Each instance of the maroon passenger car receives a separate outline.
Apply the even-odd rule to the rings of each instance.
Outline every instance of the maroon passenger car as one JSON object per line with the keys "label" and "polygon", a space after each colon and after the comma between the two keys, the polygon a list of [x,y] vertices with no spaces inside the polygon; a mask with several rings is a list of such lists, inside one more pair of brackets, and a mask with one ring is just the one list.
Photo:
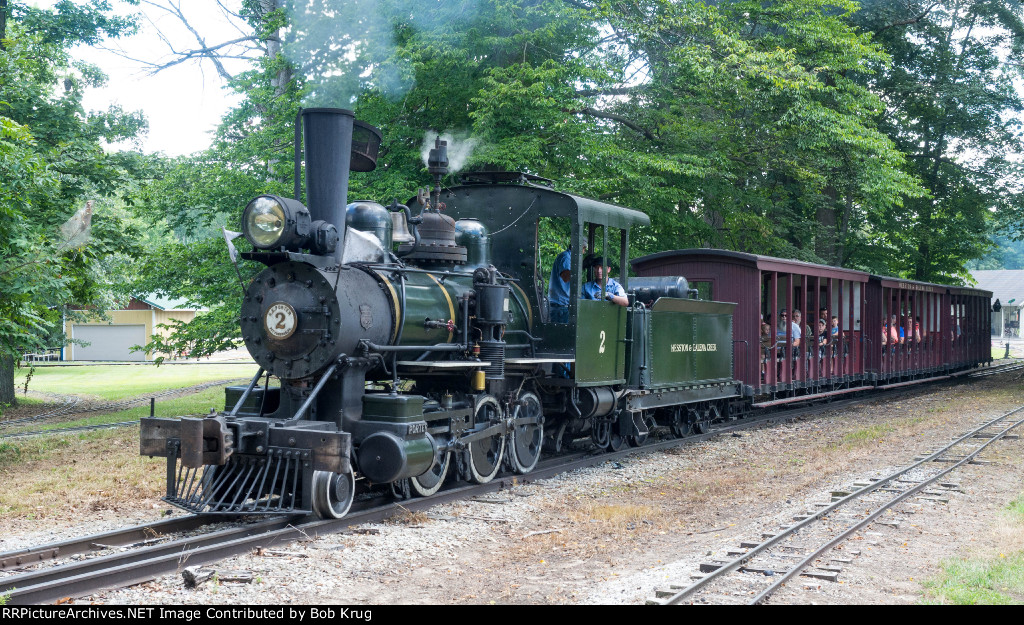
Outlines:
{"label": "maroon passenger car", "polygon": [[941,377],[991,360],[989,346],[990,292],[874,276],[865,272],[738,252],[709,249],[688,249],[657,253],[631,261],[638,276],[684,276],[702,299],[737,303],[734,315],[734,375],[744,383],[746,393],[757,398],[757,407]]}

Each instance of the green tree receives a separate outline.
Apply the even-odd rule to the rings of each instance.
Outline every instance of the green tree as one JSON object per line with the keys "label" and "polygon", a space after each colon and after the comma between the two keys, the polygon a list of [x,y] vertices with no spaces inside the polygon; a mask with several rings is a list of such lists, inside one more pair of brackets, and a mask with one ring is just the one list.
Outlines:
{"label": "green tree", "polygon": [[[408,199],[426,180],[421,151],[427,129],[460,133],[477,144],[463,167],[493,166],[530,172],[557,180],[561,188],[644,210],[655,225],[633,238],[634,253],[690,246],[713,246],[870,268],[882,265],[870,223],[878,214],[899,215],[906,200],[927,195],[891,137],[876,128],[886,103],[868,89],[869,75],[889,63],[886,51],[850,23],[856,3],[807,0],[767,3],[733,0],[711,4],[694,0],[452,0],[445,2],[311,0],[281,9],[271,2],[248,3],[251,28],[268,42],[281,40],[232,83],[247,99],[226,117],[211,151],[175,163],[140,201],[179,238],[152,261],[154,282],[221,311],[216,318],[226,321],[205,343],[210,349],[238,335],[227,310],[238,310],[233,287],[218,294],[201,286],[219,272],[221,286],[235,281],[223,244],[209,237],[222,224],[232,228],[247,199],[264,192],[291,194],[292,125],[298,105],[353,107],[358,117],[384,129],[379,171],[351,176],[350,198]],[[194,249],[193,280],[169,270],[160,258],[183,254]],[[201,337],[182,332],[189,342]]]}
{"label": "green tree", "polygon": [[[134,137],[144,126],[143,117],[114,108],[101,112],[86,112],[81,105],[83,89],[100,84],[104,78],[97,68],[71,61],[68,50],[77,43],[92,44],[133,30],[134,21],[110,16],[109,3],[99,0],[79,5],[64,0],[48,11],[18,3],[0,0],[0,405],[13,403],[13,371],[20,353],[52,345],[67,305],[73,303],[102,307],[118,294],[119,274],[125,270],[125,253],[134,250],[134,231],[127,223],[127,216],[115,200],[118,190],[145,170],[145,161],[132,153],[106,154],[103,145]],[[90,216],[84,208],[87,200],[96,200]]]}
{"label": "green tree", "polygon": [[[252,57],[251,68],[237,75],[226,75],[228,87],[244,95],[242,103],[225,116],[209,149],[193,155],[163,160],[152,180],[132,194],[137,214],[147,222],[152,240],[138,260],[139,271],[132,289],[184,299],[209,310],[188,324],[172,322],[170,338],[156,337],[145,347],[149,352],[207,354],[233,346],[239,336],[237,319],[241,296],[236,272],[230,261],[220,229],[238,230],[241,213],[248,201],[263,193],[293,196],[293,125],[301,100],[301,80],[293,76],[293,65],[280,53],[286,21],[280,0],[246,0],[239,14],[251,32],[245,36],[256,44],[261,53]],[[244,280],[249,281],[263,266],[241,260],[238,268]],[[207,51],[198,56],[211,56],[216,63],[216,53]]]}
{"label": "green tree", "polygon": [[988,249],[991,226],[1000,224],[1020,231],[1024,218],[1024,196],[1020,183],[1022,177],[1020,119],[1024,104],[1015,81],[1022,78],[1020,59],[1024,49],[1024,6],[1017,0],[962,1],[958,0],[898,3],[870,0],[850,19],[869,32],[891,57],[891,64],[876,64],[874,73],[862,75],[863,82],[887,103],[878,125],[907,156],[906,171],[920,179],[930,195],[907,200],[906,206],[875,210],[872,230],[866,234],[868,265],[894,275],[939,282],[963,280],[966,261],[983,256]]}
{"label": "green tree", "polygon": [[[239,335],[236,320],[240,298],[233,284],[238,282],[219,233],[220,226],[236,230],[243,206],[261,192],[292,196],[293,126],[299,105],[353,107],[359,118],[386,129],[377,172],[352,175],[349,198],[406,199],[415,194],[416,182],[427,183],[420,151],[427,129],[465,131],[471,130],[470,101],[486,86],[490,72],[520,59],[539,64],[554,58],[561,62],[571,56],[569,43],[593,36],[592,29],[578,35],[579,22],[557,11],[558,2],[451,2],[434,5],[404,1],[369,3],[323,0],[304,4],[302,14],[281,10],[276,3],[246,3],[250,27],[268,42],[281,40],[281,47],[266,45],[264,55],[254,60],[252,69],[232,78],[231,87],[246,96],[242,104],[226,116],[210,150],[168,163],[159,178],[141,192],[135,202],[151,223],[174,235],[147,254],[137,287],[186,298],[211,310],[188,326],[178,325],[170,342],[157,341],[146,347],[154,351],[188,350],[204,354],[230,344]],[[260,268],[242,261],[240,271],[246,280]],[[363,42],[353,56],[345,47],[353,41]],[[187,259],[180,267],[167,259]],[[331,21],[318,17],[330,10]],[[342,80],[319,80],[341,74]]]}
{"label": "green tree", "polygon": [[530,137],[519,161],[538,164],[580,191],[647,211],[655,225],[637,237],[638,250],[706,245],[844,264],[857,262],[855,241],[872,206],[898,206],[906,195],[921,196],[924,190],[902,168],[904,159],[889,138],[875,129],[875,117],[884,108],[881,100],[851,78],[873,63],[884,64],[886,54],[844,21],[857,7],[856,3],[803,0],[771,3],[726,1],[713,6],[697,1],[650,0],[626,2],[571,2],[598,28],[589,48],[579,48],[550,65],[520,63],[490,73],[491,85],[474,99],[477,128],[504,137],[495,143],[501,153],[514,155],[519,136]]}

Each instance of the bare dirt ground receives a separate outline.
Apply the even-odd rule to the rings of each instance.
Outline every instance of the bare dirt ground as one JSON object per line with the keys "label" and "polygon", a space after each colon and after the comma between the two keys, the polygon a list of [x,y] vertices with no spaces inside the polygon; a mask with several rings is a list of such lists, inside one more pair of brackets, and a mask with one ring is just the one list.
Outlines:
{"label": "bare dirt ground", "polygon": [[[214,582],[186,590],[179,575],[79,600],[100,603],[231,603],[452,604],[641,603],[658,588],[689,581],[701,562],[775,528],[828,499],[830,491],[901,466],[988,419],[1024,404],[1024,389],[1016,372],[969,382],[929,388],[905,399],[880,401],[663,452],[637,454],[624,461],[519,486],[486,499],[442,506],[386,524],[362,527],[359,533],[314,538],[269,552],[234,558],[214,567],[224,576],[240,570],[254,575],[253,583]],[[1024,530],[1006,520],[1005,506],[1024,491],[1024,440],[1000,442],[982,456],[992,464],[969,465],[949,477],[966,491],[952,494],[947,504],[917,501],[892,514],[903,521],[898,528],[871,526],[855,542],[861,554],[841,572],[838,583],[794,581],[772,603],[895,604],[919,602],[926,591],[922,582],[938,573],[940,561],[953,557],[990,556],[1024,550]],[[167,507],[158,500],[163,484],[163,463],[132,458],[135,431],[69,443],[68,449],[109,456],[98,472],[123,470],[132,477],[97,488],[89,484],[91,469],[70,474],[77,481],[60,489],[61,507],[0,516],[0,551],[24,541],[95,531],[117,518],[122,524],[159,516]],[[0,465],[0,478],[41,490],[58,488],[47,477],[58,463],[72,461],[71,451],[57,450],[58,455],[12,466]]]}

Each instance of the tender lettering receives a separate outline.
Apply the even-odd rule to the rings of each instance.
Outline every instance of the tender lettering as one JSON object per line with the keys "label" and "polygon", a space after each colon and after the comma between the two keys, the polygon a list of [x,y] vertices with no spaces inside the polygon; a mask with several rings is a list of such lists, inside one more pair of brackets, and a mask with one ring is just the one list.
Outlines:
{"label": "tender lettering", "polygon": [[718,351],[718,344],[710,343],[695,343],[691,344],[670,344],[670,352],[714,352]]}

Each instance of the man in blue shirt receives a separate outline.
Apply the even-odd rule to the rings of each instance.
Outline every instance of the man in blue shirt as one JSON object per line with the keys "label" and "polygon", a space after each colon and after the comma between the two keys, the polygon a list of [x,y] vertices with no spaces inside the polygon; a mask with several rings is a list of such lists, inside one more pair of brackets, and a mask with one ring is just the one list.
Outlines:
{"label": "man in blue shirt", "polygon": [[[777,339],[780,346],[784,347],[787,334],[787,323],[789,327],[790,337],[792,340],[792,354],[796,358],[802,335],[801,325],[798,322],[789,320],[787,310],[784,308],[779,311],[779,320],[777,328]],[[800,312],[796,311],[794,317]]]}
{"label": "man in blue shirt", "polygon": [[[593,279],[583,285],[581,297],[585,299],[596,300],[601,298],[602,283],[605,275],[610,271],[610,266],[606,265],[603,257],[598,256],[589,259],[589,263],[593,270]],[[605,299],[621,306],[628,306],[628,301],[625,290],[619,283],[609,276],[605,285]]]}
{"label": "man in blue shirt", "polygon": [[551,323],[569,323],[569,292],[571,273],[571,247],[562,252],[557,256],[553,265],[549,282],[548,301],[549,301],[550,319]]}

